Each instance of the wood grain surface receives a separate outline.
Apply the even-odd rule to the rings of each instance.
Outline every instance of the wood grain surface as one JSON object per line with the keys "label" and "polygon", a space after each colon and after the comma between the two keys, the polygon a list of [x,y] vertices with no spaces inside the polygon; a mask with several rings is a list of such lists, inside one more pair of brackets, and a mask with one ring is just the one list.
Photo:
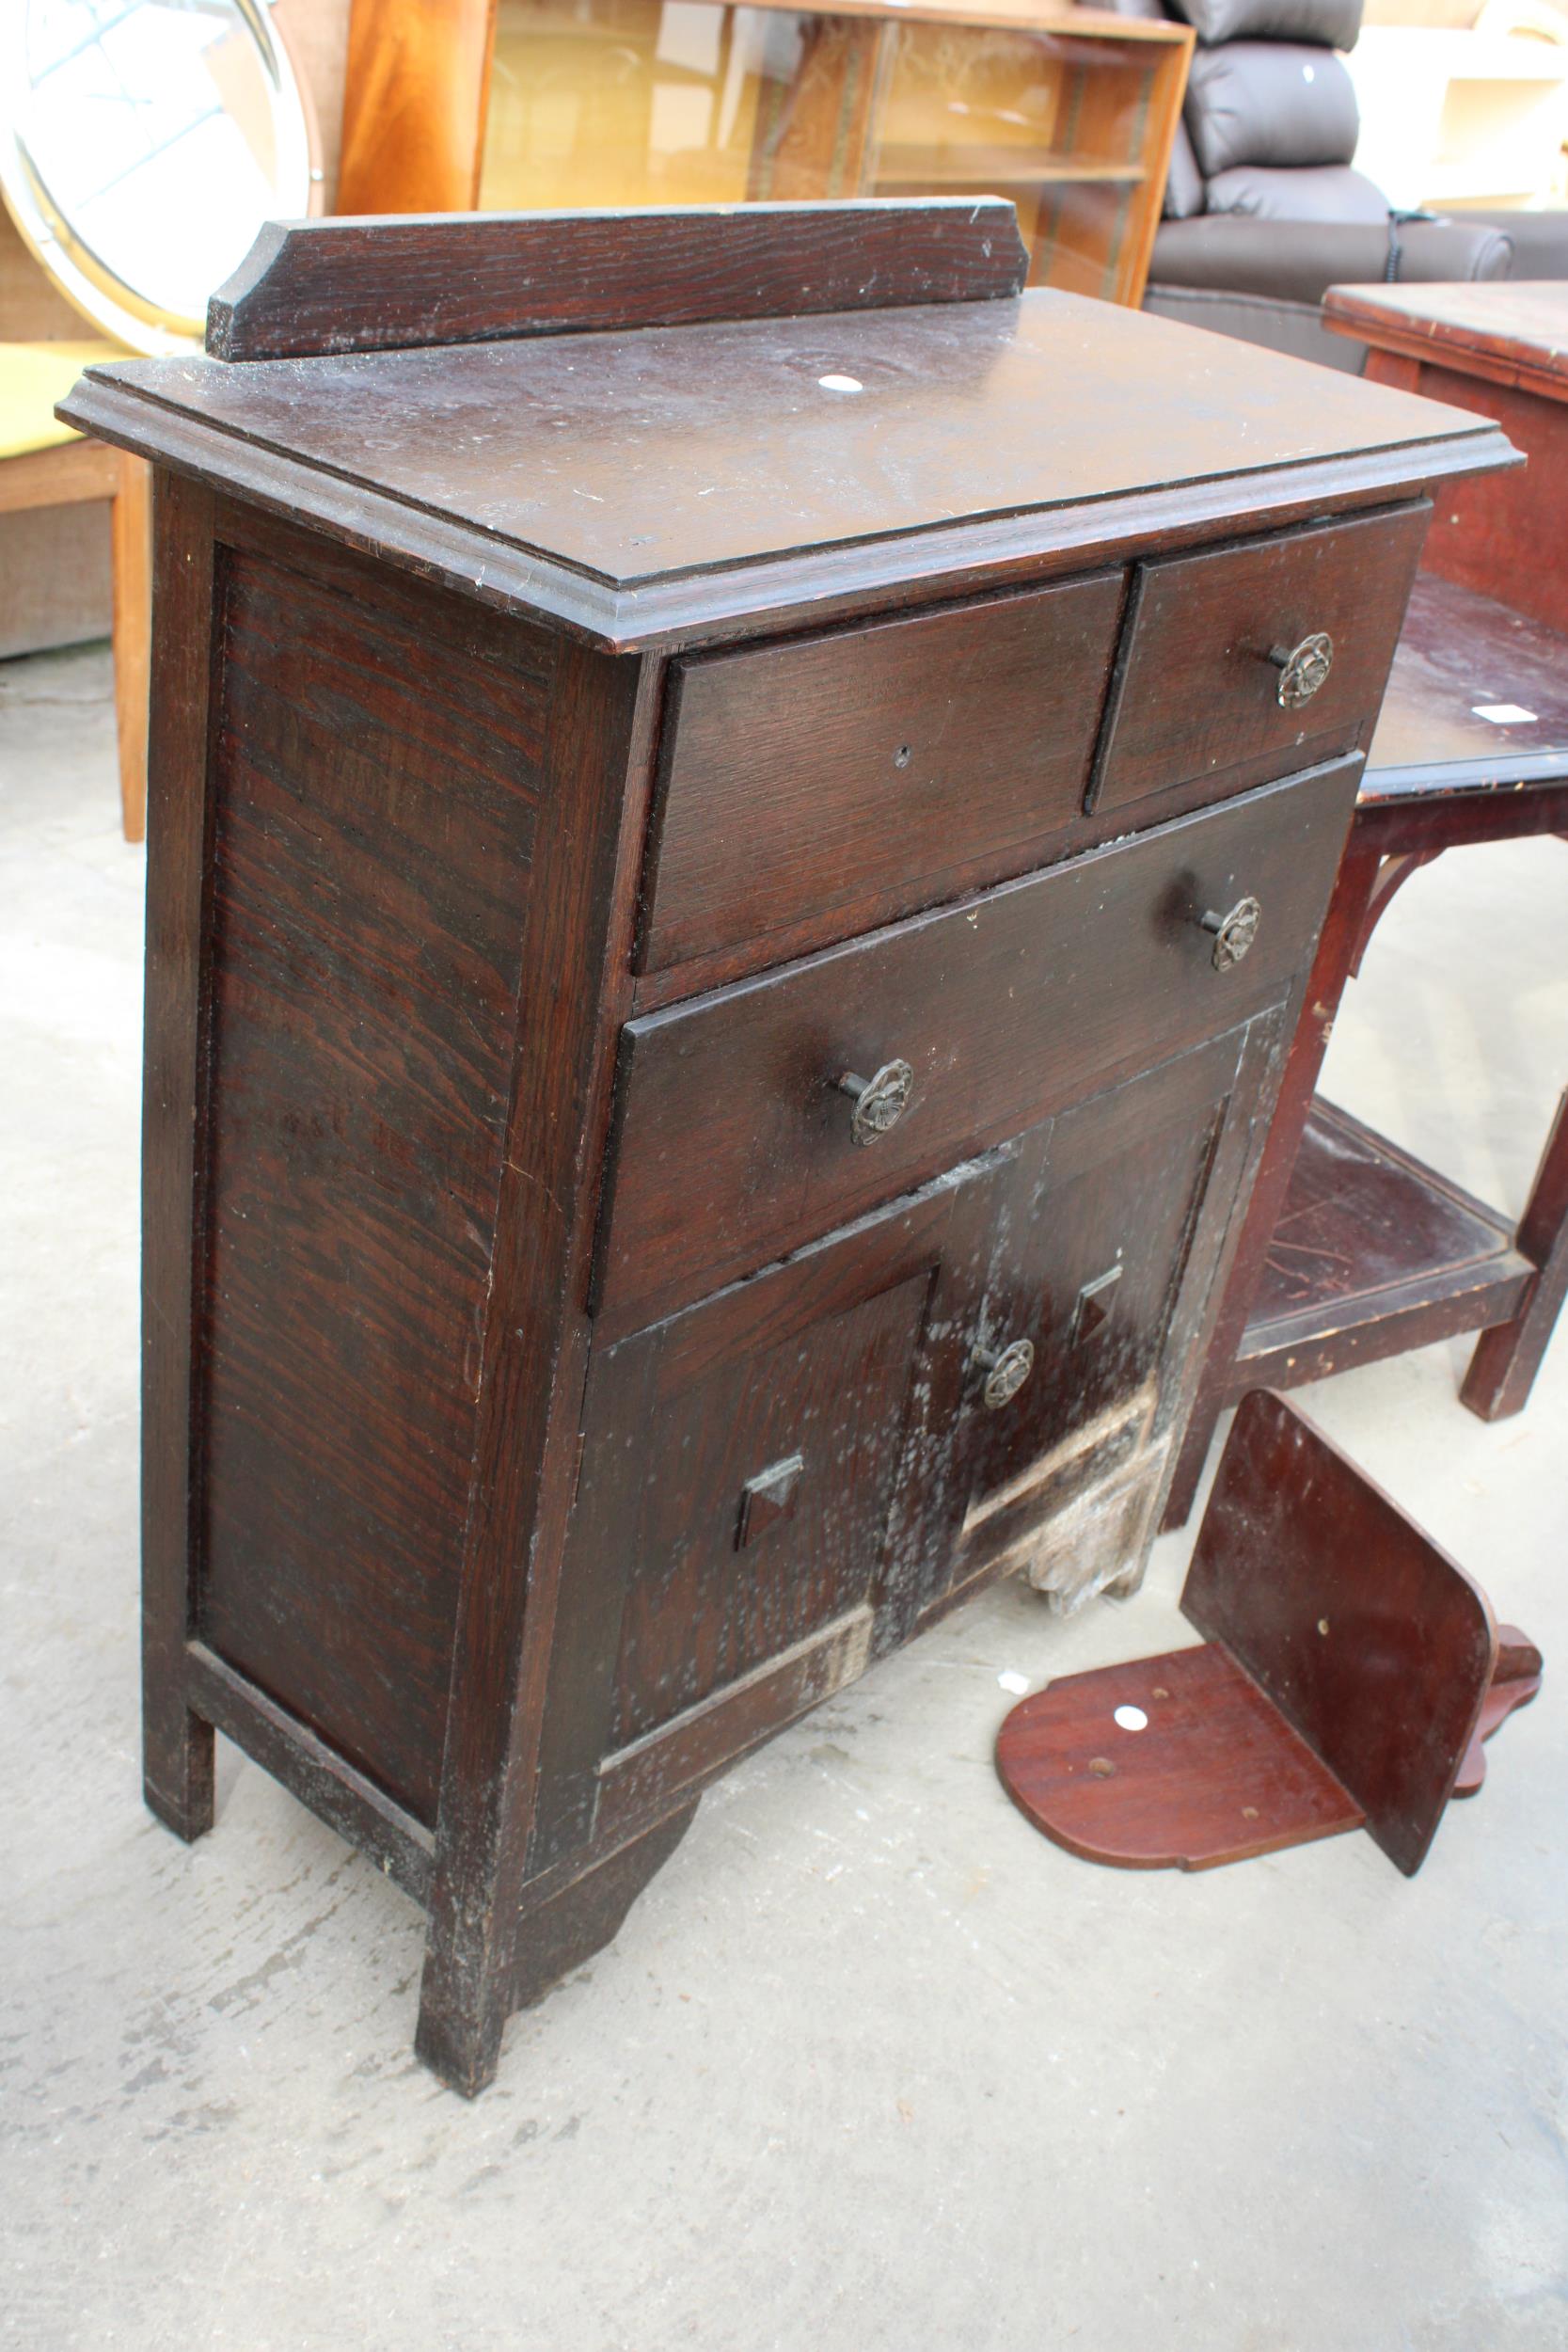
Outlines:
{"label": "wood grain surface", "polygon": [[407,587],[354,600],[310,576],[309,548],[296,544],[293,566],[234,550],[225,560],[212,859],[212,1172],[202,1318],[206,1511],[200,1627],[213,1648],[299,1715],[422,1820],[434,1823],[474,1435],[475,1331],[489,1286],[519,975],[516,903],[527,891],[552,666],[550,646],[482,613]]}
{"label": "wood grain surface", "polygon": [[[1081,799],[1129,565],[1210,548],[1223,567],[1271,530],[1361,515],[1505,453],[1494,427],[1235,346],[1086,301],[1012,294],[986,207],[686,223],[343,224],[279,250],[233,330],[271,334],[293,302],[314,337],[468,333],[499,341],[108,370],[77,388],[71,416],[161,465],[148,1081],[147,1759],[152,1803],[187,1837],[210,1820],[212,1726],[219,1725],[427,1905],[418,2052],[468,2094],[493,2074],[507,2011],[608,1937],[716,1772],[1002,1566],[1014,1527],[1056,1574],[1136,1578],[1220,1285],[1356,787],[1355,755],[1244,791],[1209,757],[1208,688],[1180,703],[1140,837]],[[1034,1319],[1045,1360],[1009,1443],[970,1459],[987,1366],[1014,1314]],[[906,1116],[862,1150],[840,1081],[903,1055],[915,1073]],[[1244,962],[1220,971],[1204,924],[1255,893],[1264,915]],[[1352,618],[1375,650],[1402,583],[1376,564],[1356,570]],[[441,264],[549,246],[554,283]],[[1370,654],[1350,668],[1363,730],[1382,675]],[[944,222],[994,298],[964,299]],[[685,998],[639,1009],[637,990],[673,973]],[[1171,647],[1200,669],[1215,632],[1192,626]],[[1053,1454],[1077,1449],[1092,1474],[1052,1486]],[[662,300],[704,324],[635,326]],[[781,961],[823,921],[837,944]],[[641,275],[667,235],[681,269]],[[1246,756],[1304,760],[1306,736]],[[655,961],[633,970],[650,905]]]}
{"label": "wood grain surface", "polygon": [[1497,383],[1483,372],[1415,362],[1373,349],[1368,358],[1368,381],[1388,382],[1394,376],[1422,395],[1491,420],[1504,431],[1525,463],[1481,485],[1453,483],[1437,502],[1424,560],[1427,569],[1481,595],[1498,599],[1557,632],[1568,631],[1568,566],[1563,558],[1568,504],[1568,405],[1528,386]]}
{"label": "wood grain surface", "polygon": [[[540,1871],[587,1838],[595,1824],[601,1773],[626,1780],[620,1753],[637,1746],[637,1804],[642,1808],[714,1771],[725,1756],[730,1692],[754,1740],[801,1704],[794,1677],[758,1674],[787,1655],[819,1686],[813,1639],[860,1612],[856,1658],[838,1654],[837,1679],[861,1670],[871,1651],[870,1602],[906,1618],[906,1580],[919,1585],[929,1531],[918,1524],[944,1461],[978,1315],[997,1169],[991,1165],[958,1177],[597,1356],[586,1397],[580,1502],[572,1524],[544,1747],[545,1788],[529,1868]],[[745,1486],[771,1466],[799,1459],[789,1512],[754,1536],[742,1523]],[[916,1523],[903,1552],[897,1539],[911,1515]]]}
{"label": "wood grain surface", "polygon": [[940,879],[973,859],[1015,873],[1039,862],[1042,846],[1076,818],[1099,722],[1124,587],[1114,572],[1034,594],[771,647],[697,660],[676,667],[665,725],[664,773],[641,965],[653,969],[764,937],[832,907],[895,887],[925,898],[945,896]]}
{"label": "wood grain surface", "polygon": [[1407,1876],[1419,1868],[1479,1723],[1496,1656],[1496,1630],[1485,1594],[1385,1492],[1280,1397],[1258,1389],[1242,1401],[1189,1569],[1182,1612],[1208,1640],[1222,1644],[1366,1813],[1368,1832]]}
{"label": "wood grain surface", "polygon": [[1324,322],[1333,330],[1430,365],[1485,375],[1557,401],[1568,401],[1568,282],[1510,280],[1335,286],[1326,291],[1323,307]]}
{"label": "wood grain surface", "polygon": [[[1357,765],[1353,761],[1155,832],[1117,852],[1100,852],[734,989],[629,1023],[624,1037],[613,1202],[601,1248],[597,1300],[606,1327],[621,1333],[860,1213],[1025,1128],[1095,1086],[1232,1025],[1278,992],[1321,916],[1349,818]],[[898,1124],[868,1149],[853,1146],[841,1073],[869,1074],[896,1056],[914,1070],[914,1095]],[[1220,975],[1198,917],[1256,892],[1266,912],[1247,961]]]}
{"label": "wood grain surface", "polygon": [[[1521,782],[1568,777],[1568,638],[1498,600],[1424,571],[1416,579],[1370,755],[1362,797],[1370,802],[1444,791],[1513,792]],[[1568,826],[1568,801],[1556,815]]]}
{"label": "wood grain surface", "polygon": [[[1211,1643],[1064,1677],[1021,1702],[1006,1717],[997,1740],[997,1769],[1009,1796],[1055,1843],[1085,1859],[1129,1868],[1209,1868],[1360,1828],[1366,1812],[1223,1646]],[[1125,1728],[1115,1720],[1117,1708],[1134,1708],[1148,1719],[1145,1728]]]}
{"label": "wood grain surface", "polygon": [[142,1335],[141,1505],[144,1794],[150,1808],[183,1838],[193,1839],[212,1825],[214,1745],[210,1723],[190,1708],[183,1657],[195,1614],[193,1544],[202,1481],[196,1391],[198,1326],[204,1311],[208,1073],[204,913],[209,850],[209,744],[214,639],[214,576],[211,494],[181,480],[161,477],[155,486],[154,591],[162,625],[155,639],[150,725],[149,855],[142,1099]]}
{"label": "wood grain surface", "polygon": [[[1128,618],[1090,799],[1096,810],[1128,806],[1202,773],[1233,790],[1362,746],[1392,658],[1432,509],[1425,503],[1393,513],[1139,565],[1134,573]],[[1280,669],[1272,657],[1320,632],[1331,639],[1332,662],[1326,681],[1306,704],[1285,708],[1279,702]]]}
{"label": "wood grain surface", "polygon": [[[599,212],[486,215],[462,221],[426,217],[267,224],[245,262],[210,302],[206,348],[215,358],[248,361],[619,328],[994,299],[1020,293],[1027,265],[1012,204],[1000,199],[935,198],[914,202],[894,199]],[[346,119],[341,212],[384,210],[355,194],[358,162]],[[471,192],[440,209],[467,211]]]}
{"label": "wood grain surface", "polygon": [[1295,1385],[1281,1367],[1289,1360],[1302,1381],[1479,1327],[1511,1313],[1528,1283],[1529,1263],[1514,1247],[1512,1222],[1345,1112],[1319,1097],[1307,1124],[1246,1327],[1238,1375],[1255,1385]]}
{"label": "wood grain surface", "polygon": [[[1227,398],[1217,400],[1212,337],[1069,294],[1037,290],[1011,301],[985,301],[224,366],[198,361],[127,361],[89,372],[60,408],[71,422],[224,486],[508,610],[544,613],[614,647],[702,641],[742,621],[818,625],[878,591],[895,604],[1040,573],[1216,533],[1243,512],[1262,525],[1410,494],[1433,478],[1504,462],[1510,453],[1495,425],[1335,373],[1304,383],[1298,363],[1247,344],[1227,349]],[[1161,384],[1160,432],[1148,432],[1148,384]],[[1242,408],[1250,421],[1244,440],[1230,426]]]}

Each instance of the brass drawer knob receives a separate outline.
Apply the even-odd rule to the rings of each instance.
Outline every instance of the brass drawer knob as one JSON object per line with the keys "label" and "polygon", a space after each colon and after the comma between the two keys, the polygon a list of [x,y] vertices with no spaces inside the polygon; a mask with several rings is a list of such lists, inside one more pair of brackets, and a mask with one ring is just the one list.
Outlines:
{"label": "brass drawer knob", "polygon": [[914,1072],[905,1060],[895,1059],[879,1067],[869,1080],[847,1072],[836,1080],[838,1089],[852,1098],[851,1138],[856,1145],[868,1147],[896,1124],[911,1102]]}
{"label": "brass drawer knob", "polygon": [[1242,898],[1225,914],[1209,910],[1199,919],[1199,927],[1213,937],[1212,959],[1213,969],[1225,973],[1243,961],[1254,944],[1260,925],[1262,910],[1258,899],[1250,895]]}
{"label": "brass drawer knob", "polygon": [[1334,657],[1333,639],[1325,632],[1313,632],[1293,647],[1277,645],[1270,649],[1268,659],[1280,672],[1275,693],[1279,707],[1288,709],[1297,708],[1311,700],[1329,677]]}
{"label": "brass drawer knob", "polygon": [[998,1409],[1010,1402],[1031,1376],[1035,1362],[1035,1347],[1029,1339],[1019,1339],[1000,1349],[977,1346],[974,1352],[974,1362],[988,1374],[982,1392],[982,1401],[989,1409]]}

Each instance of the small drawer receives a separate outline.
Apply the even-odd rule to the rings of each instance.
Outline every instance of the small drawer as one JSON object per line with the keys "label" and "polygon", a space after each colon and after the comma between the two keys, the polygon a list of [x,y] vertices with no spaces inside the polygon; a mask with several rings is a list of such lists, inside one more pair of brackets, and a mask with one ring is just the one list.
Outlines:
{"label": "small drawer", "polygon": [[1078,817],[1103,702],[1125,582],[1119,571],[953,610],[773,646],[693,659],[675,664],[666,719],[661,805],[641,966],[656,970],[776,930],[825,908],[895,891],[912,908],[939,894],[929,886],[942,873],[988,863],[996,878],[1038,863],[1034,847]]}
{"label": "small drawer", "polygon": [[[594,1303],[608,1337],[633,1329],[895,1198],[1116,1078],[1229,1026],[1279,995],[1317,933],[1353,807],[1359,760],[1350,760],[737,985],[635,1020],[625,1029],[607,1217],[602,1229]],[[1251,899],[1261,909],[1255,928],[1204,929]],[[888,1073],[877,1098],[855,1098],[840,1082]]]}
{"label": "small drawer", "polygon": [[1425,501],[1391,512],[1138,565],[1088,806],[1104,813],[1212,776],[1218,797],[1365,746],[1383,694],[1431,511]]}

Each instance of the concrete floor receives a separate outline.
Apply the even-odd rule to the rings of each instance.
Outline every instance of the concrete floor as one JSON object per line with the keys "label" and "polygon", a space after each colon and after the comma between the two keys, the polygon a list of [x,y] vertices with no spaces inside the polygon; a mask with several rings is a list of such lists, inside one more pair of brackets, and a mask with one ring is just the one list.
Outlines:
{"label": "concrete floor", "polygon": [[[1101,1871],[1051,1848],[1005,1802],[989,1762],[1008,1670],[1034,1679],[1189,1639],[1176,1611],[1185,1541],[1164,1541],[1143,1596],[1057,1624],[1027,1591],[997,1591],[745,1765],[716,1793],[613,1947],[509,2032],[499,2083],[470,2108],[411,2060],[421,1931],[415,1908],[253,1767],[223,1749],[216,1834],[186,1851],[141,1811],[135,1752],[135,1248],[141,856],[117,839],[107,659],[97,650],[0,666],[0,1162],[6,1204],[0,1408],[3,2158],[0,2339],[35,2351],[177,2344],[200,2352],[1560,2352],[1568,2343],[1564,2047],[1567,1339],[1523,1418],[1488,1429],[1456,1406],[1457,1344],[1343,1377],[1308,1396],[1309,1408],[1536,1634],[1560,1677],[1501,1737],[1482,1795],[1452,1811],[1419,1878],[1407,1883],[1362,1836],[1200,1877]],[[1453,856],[1400,898],[1333,1048],[1332,1090],[1484,1193],[1519,1202],[1563,1071],[1568,1025],[1568,847],[1550,840]]]}

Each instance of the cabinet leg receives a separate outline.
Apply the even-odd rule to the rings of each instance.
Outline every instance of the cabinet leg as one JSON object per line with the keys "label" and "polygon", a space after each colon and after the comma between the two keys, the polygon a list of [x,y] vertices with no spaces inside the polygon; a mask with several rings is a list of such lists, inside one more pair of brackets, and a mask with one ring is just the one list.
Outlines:
{"label": "cabinet leg", "polygon": [[185,1842],[193,1842],[213,1827],[214,1733],[212,1726],[188,1709],[176,1692],[172,1700],[149,1690],[144,1698],[144,1796],[152,1813]]}
{"label": "cabinet leg", "polygon": [[1525,1406],[1568,1290],[1568,1093],[1561,1098],[1516,1237],[1516,1246],[1539,1269],[1518,1312],[1512,1320],[1482,1332],[1461,1389],[1461,1401],[1481,1419],[1491,1422],[1515,1414]]}
{"label": "cabinet leg", "polygon": [[580,1875],[531,1902],[525,1893],[514,1950],[489,1970],[464,1964],[464,1955],[446,1950],[435,1925],[427,1952],[416,2043],[417,2055],[444,2082],[468,2098],[483,2090],[496,2074],[503,2027],[512,2011],[538,2001],[557,1981],[615,1938],[634,1901],[683,1838],[698,1808],[696,1800]]}
{"label": "cabinet leg", "polygon": [[510,2007],[505,1975],[499,1969],[474,1965],[473,1957],[448,1949],[448,1940],[434,1930],[426,1952],[415,2046],[417,2056],[446,2086],[471,2099],[487,2087],[497,2072],[501,2038]]}
{"label": "cabinet leg", "polygon": [[1161,1533],[1182,1527],[1189,1518],[1201,1482],[1213,1437],[1224,1405],[1200,1394],[1185,1433],[1161,1516]]}

